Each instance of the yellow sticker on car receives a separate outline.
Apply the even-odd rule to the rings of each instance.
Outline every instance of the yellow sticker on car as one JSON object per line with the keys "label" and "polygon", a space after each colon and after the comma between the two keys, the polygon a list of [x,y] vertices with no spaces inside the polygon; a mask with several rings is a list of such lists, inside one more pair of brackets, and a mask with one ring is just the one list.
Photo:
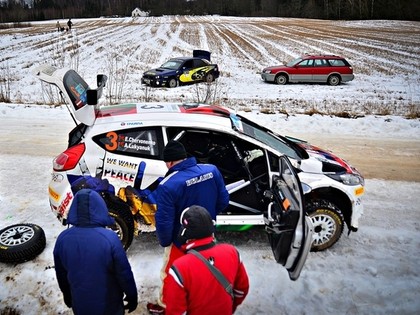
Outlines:
{"label": "yellow sticker on car", "polygon": [[188,71],[186,71],[182,74],[180,75],[179,80],[182,82],[190,82],[199,81],[203,80],[205,76],[212,68],[211,66],[204,66],[206,67],[195,68],[197,69],[192,69]]}

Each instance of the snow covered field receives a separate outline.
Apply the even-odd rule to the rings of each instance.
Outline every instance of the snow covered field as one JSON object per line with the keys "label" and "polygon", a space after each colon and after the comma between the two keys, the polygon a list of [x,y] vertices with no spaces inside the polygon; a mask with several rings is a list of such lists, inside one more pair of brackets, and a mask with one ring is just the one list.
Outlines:
{"label": "snow covered field", "polygon": [[[212,61],[218,64],[221,72],[214,101],[237,108],[261,107],[293,113],[317,110],[324,113],[335,113],[346,112],[352,115],[369,114],[388,114],[407,115],[420,109],[420,23],[405,21],[331,21],[300,19],[262,18],[243,18],[216,16],[164,16],[162,17],[73,20],[74,28],[71,32],[56,32],[55,21],[32,22],[32,27],[17,29],[0,29],[0,49],[1,55],[0,76],[8,78],[10,83],[10,99],[14,102],[43,104],[52,100],[41,92],[41,85],[29,71],[36,65],[47,62],[58,67],[68,66],[76,70],[92,85],[96,81],[96,73],[106,73],[110,78],[108,83],[109,93],[116,97],[123,91],[122,96],[125,101],[152,100],[173,100],[191,102],[199,99],[196,85],[172,89],[147,91],[140,83],[140,78],[144,71],[158,66],[171,57],[190,56],[194,49],[209,50],[212,54]],[[264,67],[289,61],[305,53],[334,54],[344,56],[354,68],[355,80],[337,87],[315,84],[278,86],[262,82],[259,74]]]}
{"label": "snow covered field", "polygon": [[[234,243],[240,250],[249,273],[251,285],[250,294],[238,311],[238,315],[261,314],[416,314],[420,312],[420,253],[420,181],[416,179],[420,171],[420,119],[404,119],[407,114],[420,110],[420,23],[400,21],[331,21],[265,18],[242,19],[226,17],[163,17],[137,20],[121,19],[74,20],[75,30],[71,34],[54,32],[55,21],[33,23],[31,29],[0,29],[1,77],[11,78],[10,97],[15,104],[0,103],[0,187],[0,228],[17,223],[31,222],[42,226],[47,236],[47,246],[43,253],[32,261],[17,265],[0,264],[0,312],[7,307],[14,308],[22,314],[72,314],[64,305],[54,275],[52,252],[56,237],[63,229],[49,208],[47,187],[49,182],[52,158],[65,149],[68,133],[74,125],[65,107],[33,106],[48,101],[48,93],[30,73],[31,68],[44,61],[76,68],[92,85],[98,72],[109,74],[111,60],[125,64],[129,69],[124,88],[126,100],[144,101],[146,90],[139,84],[142,71],[160,64],[172,56],[188,55],[196,48],[211,50],[213,59],[221,68],[217,101],[238,110],[253,109],[248,114],[265,125],[284,134],[308,137],[314,144],[329,143],[326,139],[356,137],[369,144],[371,139],[397,143],[392,150],[366,147],[362,152],[352,152],[345,140],[337,144],[337,150],[349,154],[341,157],[369,156],[368,150],[383,150],[370,162],[394,168],[386,163],[389,154],[411,166],[406,172],[414,174],[412,181],[406,181],[406,174],[394,174],[390,181],[378,171],[366,179],[366,194],[363,200],[365,212],[358,232],[343,236],[335,246],[324,252],[310,254],[300,278],[295,282],[290,281],[285,270],[275,263],[264,235],[256,232],[236,236],[222,235],[222,239]],[[262,68],[309,51],[344,55],[354,66],[356,79],[337,88],[324,85],[300,84],[281,86],[262,83],[258,73]],[[145,304],[157,298],[162,250],[152,233],[135,238],[128,254],[139,289],[139,307],[133,314],[146,314]],[[195,85],[170,89],[152,89],[150,97],[162,101],[193,101],[197,94]],[[352,119],[317,115],[311,116],[298,114],[314,109],[325,113],[346,112],[367,117]],[[258,112],[263,108],[270,108],[275,114],[266,115]]]}

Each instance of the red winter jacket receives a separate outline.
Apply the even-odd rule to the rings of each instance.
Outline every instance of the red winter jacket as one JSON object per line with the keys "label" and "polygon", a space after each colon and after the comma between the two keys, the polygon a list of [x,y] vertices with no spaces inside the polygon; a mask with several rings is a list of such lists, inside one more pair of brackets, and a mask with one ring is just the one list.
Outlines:
{"label": "red winter jacket", "polygon": [[201,254],[207,259],[212,258],[214,262],[214,266],[220,270],[227,279],[233,285],[234,295],[233,302],[231,297],[204,263],[192,254],[187,254],[175,260],[165,280],[163,296],[166,307],[165,315],[187,314],[190,315],[204,315],[208,314],[229,315],[233,314],[236,309],[244,300],[249,290],[249,283],[248,276],[239,254],[235,247],[229,244],[215,244],[213,237],[210,237],[194,241],[186,244],[186,250],[193,248]]}

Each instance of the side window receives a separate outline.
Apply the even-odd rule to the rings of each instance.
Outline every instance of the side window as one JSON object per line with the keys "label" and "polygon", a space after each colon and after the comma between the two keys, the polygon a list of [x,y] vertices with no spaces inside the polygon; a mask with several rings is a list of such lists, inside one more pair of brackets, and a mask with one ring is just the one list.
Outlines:
{"label": "side window", "polygon": [[328,60],[331,65],[331,66],[340,67],[345,66],[345,64],[343,60],[337,59],[331,59],[329,60]]}
{"label": "side window", "polygon": [[269,161],[269,166],[271,171],[274,172],[278,172],[280,171],[279,166],[279,157],[270,152],[268,153]]}
{"label": "side window", "polygon": [[163,143],[162,129],[158,128],[134,128],[132,129],[125,129],[107,132],[93,137],[93,141],[106,151],[111,152],[115,154],[156,159],[162,159]]}
{"label": "side window", "polygon": [[300,63],[299,64],[300,67],[312,67],[313,65],[314,60],[312,59],[306,59],[308,60],[304,60]]}
{"label": "side window", "polygon": [[189,69],[193,68],[193,60],[188,60],[184,63],[183,68],[185,69]]}
{"label": "side window", "polygon": [[199,163],[207,163],[216,165],[222,174],[226,184],[236,182],[243,179],[248,180],[250,176],[257,179],[260,184],[268,183],[267,163],[264,151],[255,145],[243,140],[220,133],[204,130],[193,129],[181,130],[178,128],[168,128],[168,139],[178,136],[178,140],[183,143],[189,156],[194,156]]}
{"label": "side window", "polygon": [[199,59],[195,59],[194,62],[194,68],[203,67],[207,65],[203,60]]}
{"label": "side window", "polygon": [[314,62],[314,66],[319,67],[327,66],[327,63],[325,59],[315,59]]}

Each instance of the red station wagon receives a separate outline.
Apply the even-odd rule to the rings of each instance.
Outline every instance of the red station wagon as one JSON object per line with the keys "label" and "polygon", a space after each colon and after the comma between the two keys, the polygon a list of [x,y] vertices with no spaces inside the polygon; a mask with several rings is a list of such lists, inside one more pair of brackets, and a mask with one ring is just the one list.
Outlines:
{"label": "red station wagon", "polygon": [[300,82],[317,83],[327,83],[332,86],[338,85],[342,82],[347,82],[354,79],[353,70],[347,60],[342,57],[334,55],[306,55],[292,61],[285,65],[275,66],[264,68],[261,74],[262,79],[266,82],[274,82],[281,85],[288,83]]}

